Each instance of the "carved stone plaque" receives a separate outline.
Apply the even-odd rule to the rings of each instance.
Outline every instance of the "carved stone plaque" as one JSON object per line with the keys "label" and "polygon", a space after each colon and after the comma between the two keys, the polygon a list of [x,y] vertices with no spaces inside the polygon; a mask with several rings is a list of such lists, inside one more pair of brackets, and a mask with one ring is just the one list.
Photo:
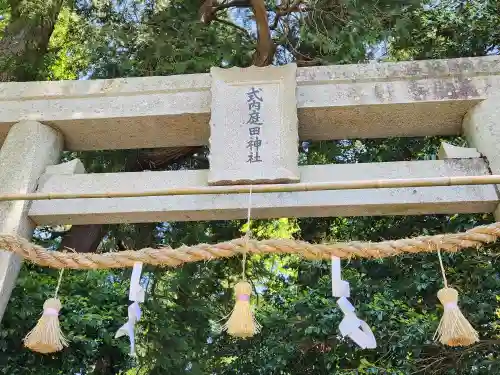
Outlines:
{"label": "carved stone plaque", "polygon": [[210,160],[209,181],[210,185],[273,183],[298,182],[300,178],[298,167],[298,139],[296,97],[296,64],[290,64],[280,67],[267,67],[233,68],[227,69],[211,68],[212,86],[211,85],[212,99],[210,130]]}

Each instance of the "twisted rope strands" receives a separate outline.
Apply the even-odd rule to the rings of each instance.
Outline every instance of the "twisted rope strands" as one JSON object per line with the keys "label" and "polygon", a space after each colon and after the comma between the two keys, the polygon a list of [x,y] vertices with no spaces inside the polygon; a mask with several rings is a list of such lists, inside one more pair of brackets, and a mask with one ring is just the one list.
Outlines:
{"label": "twisted rope strands", "polygon": [[200,244],[192,246],[182,246],[176,249],[168,247],[158,248],[146,248],[135,251],[108,252],[103,254],[89,253],[78,253],[50,251],[23,238],[7,234],[0,235],[0,249],[14,253],[41,266],[56,268],[85,269],[100,269],[132,267],[135,261],[155,265],[179,266],[185,263],[229,257],[245,252],[245,244],[249,253],[261,254],[282,253],[300,255],[307,259],[330,259],[332,255],[342,258],[358,257],[367,258],[380,258],[394,256],[405,253],[433,252],[439,249],[444,251],[453,252],[466,248],[476,248],[485,243],[495,242],[500,236],[500,221],[489,225],[479,226],[462,233],[450,234],[444,234],[378,242],[374,243],[353,241],[354,242],[323,244],[312,244],[301,241],[281,239],[267,240],[260,241],[242,238],[217,244]]}

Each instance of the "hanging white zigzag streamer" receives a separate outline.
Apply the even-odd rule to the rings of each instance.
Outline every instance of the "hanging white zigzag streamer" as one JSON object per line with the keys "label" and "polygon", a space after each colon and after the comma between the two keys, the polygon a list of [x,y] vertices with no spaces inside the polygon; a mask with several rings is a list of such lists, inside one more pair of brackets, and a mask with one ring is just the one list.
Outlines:
{"label": "hanging white zigzag streamer", "polygon": [[339,257],[332,256],[331,261],[332,291],[332,295],[335,297],[339,297],[337,304],[344,314],[344,318],[339,325],[340,332],[343,337],[348,336],[359,346],[364,349],[368,348],[372,349],[376,348],[376,340],[369,326],[362,320],[356,316],[354,306],[347,300],[350,296],[350,286],[348,282],[341,279],[341,262]]}
{"label": "hanging white zigzag streamer", "polygon": [[125,335],[129,336],[130,342],[130,354],[135,356],[135,324],[141,317],[142,313],[140,307],[139,302],[144,302],[145,296],[145,291],[140,285],[140,280],[143,262],[136,262],[133,267],[130,284],[129,300],[133,302],[128,308],[128,321],[123,326],[119,328],[114,338],[118,338]]}

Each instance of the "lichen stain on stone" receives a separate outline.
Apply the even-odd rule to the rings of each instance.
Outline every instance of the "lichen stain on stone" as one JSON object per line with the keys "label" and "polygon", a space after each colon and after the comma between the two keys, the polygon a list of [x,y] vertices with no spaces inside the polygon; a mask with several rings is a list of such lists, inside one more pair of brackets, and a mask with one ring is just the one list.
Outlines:
{"label": "lichen stain on stone", "polygon": [[346,100],[350,99],[355,100],[355,98],[360,98],[361,96],[356,87],[350,86],[349,86],[346,91],[348,91],[343,95],[340,94],[340,97],[345,100]]}
{"label": "lichen stain on stone", "polygon": [[488,59],[483,57],[483,58],[474,59],[473,68],[474,66],[474,71],[489,73],[498,74],[499,67],[500,63],[500,59],[497,58],[493,59]]}
{"label": "lichen stain on stone", "polygon": [[490,94],[496,90],[489,79],[485,78],[484,81],[484,86],[483,84],[484,89],[481,91],[483,91],[483,95]]}
{"label": "lichen stain on stone", "polygon": [[434,89],[433,96],[437,99],[466,99],[479,96],[477,89],[471,84],[469,80],[465,79],[457,79],[452,81],[446,80],[439,80],[435,81],[433,85]]}
{"label": "lichen stain on stone", "polygon": [[446,61],[450,74],[467,75],[468,75],[469,72],[473,72],[475,67],[474,63],[468,59],[461,59],[459,60],[453,59],[449,60],[446,60]]}
{"label": "lichen stain on stone", "polygon": [[393,86],[391,85],[387,85],[384,83],[376,83],[374,87],[374,94],[378,101],[382,103],[388,102],[392,102],[394,98],[393,97]]}
{"label": "lichen stain on stone", "polygon": [[340,71],[340,73],[336,68],[339,66],[333,65],[331,66],[332,70],[311,68],[305,69],[298,69],[296,74],[296,78],[298,82],[302,82],[327,81],[331,81],[345,78],[345,72]]}
{"label": "lichen stain on stone", "polygon": [[404,71],[405,75],[410,76],[420,76],[425,75],[425,72],[422,72],[422,65],[417,62],[412,62],[408,64],[405,64],[404,67]]}
{"label": "lichen stain on stone", "polygon": [[379,102],[384,102],[385,100],[385,96],[384,91],[380,84],[378,82],[374,87],[374,93]]}
{"label": "lichen stain on stone", "polygon": [[416,62],[406,62],[402,64],[387,64],[387,66],[381,66],[379,73],[383,70],[383,75],[387,78],[398,78],[410,76],[411,77],[415,77],[424,75],[422,71],[422,67],[421,63],[414,61]]}
{"label": "lichen stain on stone", "polygon": [[447,65],[447,64],[440,60],[429,60],[424,62],[428,75],[433,76],[441,76],[447,74],[449,74],[449,69]]}
{"label": "lichen stain on stone", "polygon": [[425,99],[430,94],[429,89],[427,86],[418,84],[419,83],[415,81],[411,81],[408,83],[409,89],[409,93],[411,97],[414,101],[421,101]]}

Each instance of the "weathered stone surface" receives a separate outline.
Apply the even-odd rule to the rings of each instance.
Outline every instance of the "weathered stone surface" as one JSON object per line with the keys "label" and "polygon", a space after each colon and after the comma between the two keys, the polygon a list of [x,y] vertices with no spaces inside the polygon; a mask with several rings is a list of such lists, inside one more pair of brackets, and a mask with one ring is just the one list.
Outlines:
{"label": "weathered stone surface", "polygon": [[299,182],[297,112],[295,91],[296,87],[296,64],[289,64],[281,67],[259,67],[222,69],[212,67],[212,100],[210,148],[210,168],[208,177],[209,185]]}
{"label": "weathered stone surface", "polygon": [[80,159],[74,159],[69,161],[54,165],[50,165],[46,167],[44,175],[61,174],[77,174],[86,173],[85,168],[83,164]]}
{"label": "weathered stone surface", "polygon": [[[497,95],[481,103],[468,112],[463,121],[463,131],[470,145],[476,147],[479,152],[487,158],[489,167],[492,174],[500,174],[500,96]],[[495,212],[496,219],[500,221],[500,206]]]}
{"label": "weathered stone surface", "polygon": [[460,159],[469,158],[477,158],[481,157],[481,155],[476,148],[471,148],[461,147],[450,144],[446,142],[442,142],[438,154],[438,158],[442,160],[447,159],[453,159],[462,158]]}
{"label": "weathered stone surface", "polygon": [[73,160],[53,165],[48,165],[45,170],[44,174],[39,178],[38,183],[40,186],[44,184],[45,180],[50,176],[55,174],[57,175],[66,174],[77,174],[86,173],[85,168],[83,164],[80,159],[73,159]]}
{"label": "weathered stone surface", "polygon": [[[403,136],[447,135],[460,134],[462,118],[474,105],[491,96],[500,89],[500,56],[489,57],[392,63],[297,68],[297,100],[300,140],[314,140]],[[210,109],[210,78],[208,74],[87,81],[8,83],[0,84],[0,140],[4,139],[8,129],[13,123],[25,119],[43,121],[58,127],[65,136],[66,148],[76,150],[182,146],[208,144]]]}
{"label": "weathered stone surface", "polygon": [[[487,212],[493,211],[499,201],[494,185],[478,186],[427,187],[421,188],[381,189],[252,194],[252,217],[259,218],[343,216],[394,215]],[[247,216],[248,194],[230,195],[208,195],[107,199],[34,201],[29,215],[39,225],[63,223],[69,224],[176,221],[242,219]],[[300,168],[301,182],[308,183],[342,180],[354,180],[451,176],[484,175],[489,174],[486,163],[481,159],[450,159],[443,161],[425,161],[306,166]],[[72,192],[79,193],[149,191],[172,188],[207,186],[208,170],[178,171],[75,175],[51,175],[40,188],[39,192]]]}
{"label": "weathered stone surface", "polygon": [[[52,128],[34,121],[24,121],[13,126],[0,150],[0,193],[29,193],[35,191],[39,177],[44,171],[47,165],[57,162],[61,152],[63,141],[61,135]],[[0,233],[10,233],[19,235],[30,239],[34,226],[27,214],[30,202],[24,201],[13,201],[9,202],[0,202]],[[18,274],[21,262],[17,255],[0,251],[0,321],[2,317]]]}

